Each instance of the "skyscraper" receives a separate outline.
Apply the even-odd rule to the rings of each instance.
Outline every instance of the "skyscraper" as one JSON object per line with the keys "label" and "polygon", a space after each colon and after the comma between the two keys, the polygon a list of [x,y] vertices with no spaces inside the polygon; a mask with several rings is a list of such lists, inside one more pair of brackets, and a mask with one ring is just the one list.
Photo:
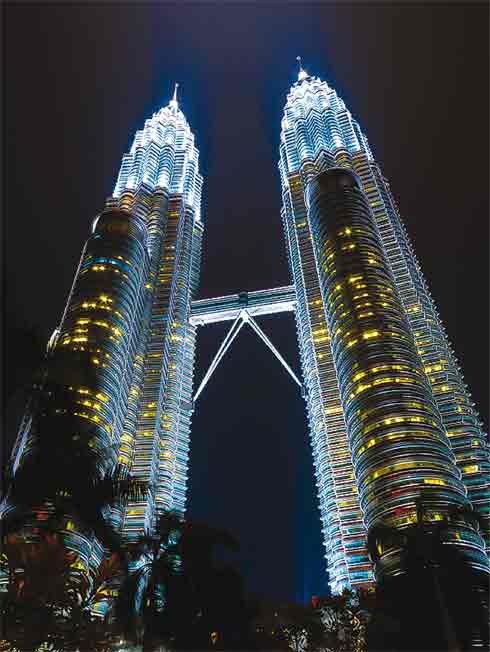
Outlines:
{"label": "skyscraper", "polygon": [[[296,319],[307,397],[308,413],[331,589],[368,582],[372,573],[365,549],[366,528],[382,520],[392,526],[404,527],[417,521],[416,500],[423,498],[431,505],[427,521],[442,519],[450,508],[469,500],[484,522],[483,533],[489,543],[489,447],[473,404],[386,181],[359,126],[333,88],[309,74],[300,66],[298,80],[289,91],[282,121],[279,164],[283,198],[282,212],[290,265],[297,296]],[[478,551],[481,543],[475,542],[474,564],[487,564]],[[474,540],[471,526],[458,537]]]}
{"label": "skyscraper", "polygon": [[183,514],[185,508],[195,341],[195,329],[190,322],[191,299],[198,285],[203,226],[200,212],[202,181],[198,167],[198,154],[190,128],[177,102],[177,86],[172,101],[145,123],[144,129],[136,134],[130,153],[124,156],[113,196],[108,202],[108,207],[126,210],[144,221],[148,234],[149,267],[145,282],[147,296],[138,349],[136,353],[127,411],[122,429],[119,462],[130,466],[133,474],[150,482],[149,499],[138,505],[130,505],[125,514],[124,529],[127,534],[151,527],[157,514],[163,510],[175,510]]}
{"label": "skyscraper", "polygon": [[[197,287],[203,226],[200,211],[202,183],[194,137],[177,101],[177,86],[169,105],[154,114],[136,134],[130,152],[124,156],[114,191],[101,214],[95,219],[84,248],[62,319],[50,342],[50,369],[44,390],[51,398],[41,434],[32,419],[36,406],[27,409],[13,452],[12,463],[14,473],[36,449],[36,439],[52,427],[66,431],[66,437],[88,438],[85,444],[101,452],[100,478],[116,468],[128,468],[134,476],[150,483],[145,501],[114,508],[107,516],[114,526],[123,530],[128,537],[152,528],[159,511],[172,509],[182,513],[185,507],[195,336],[195,329],[189,322],[191,298]],[[98,542],[81,535],[70,520],[65,532],[68,545],[78,552],[85,567],[99,563],[102,551]]]}
{"label": "skyscraper", "polygon": [[[293,285],[285,287],[196,301],[203,227],[200,212],[202,182],[193,134],[178,104],[177,95],[136,133],[130,152],[124,155],[114,191],[91,227],[60,324],[49,343],[50,365],[44,384],[43,430],[33,403],[25,413],[11,459],[14,473],[36,453],[42,432],[59,431],[98,452],[100,478],[121,467],[149,484],[144,500],[114,505],[105,517],[129,538],[152,529],[159,513],[170,509],[185,513],[191,414],[202,388],[192,391],[197,326],[224,321],[234,321],[203,382],[207,382],[240,329],[247,323],[268,346],[300,386],[306,401],[331,592],[368,585],[375,579],[366,544],[367,530],[382,522],[400,529],[418,522],[423,508],[426,525],[449,518],[448,543],[461,547],[474,567],[489,570],[479,532],[462,508],[470,502],[486,522],[484,533],[488,537],[488,444],[387,184],[360,128],[334,89],[302,68],[287,97],[282,124],[279,163],[283,198],[282,217]],[[255,321],[258,315],[295,311],[303,375],[301,383]],[[85,569],[98,564],[103,553],[101,542],[82,534],[68,516],[63,528],[68,545],[77,552]],[[381,546],[379,573],[402,571],[399,552]]]}

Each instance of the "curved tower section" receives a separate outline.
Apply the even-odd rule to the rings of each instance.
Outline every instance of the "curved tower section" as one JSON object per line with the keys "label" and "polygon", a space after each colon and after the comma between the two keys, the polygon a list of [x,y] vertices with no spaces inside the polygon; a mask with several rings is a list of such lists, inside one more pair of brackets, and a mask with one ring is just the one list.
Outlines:
{"label": "curved tower section", "polygon": [[[368,531],[380,524],[403,529],[423,517],[423,527],[430,531],[438,521],[450,522],[454,514],[461,513],[467,502],[467,494],[417,349],[383,249],[380,236],[359,179],[352,171],[344,168],[330,168],[310,181],[307,188],[308,213],[328,326],[332,334],[331,343],[364,521]],[[457,529],[448,526],[445,542],[458,548],[460,552],[477,571],[489,570],[483,542],[470,519]],[[377,577],[404,572],[403,550],[397,554],[387,546],[376,565]]]}
{"label": "curved tower section", "polygon": [[279,164],[283,201],[282,212],[290,264],[298,299],[297,326],[305,381],[312,442],[331,589],[336,593],[346,585],[355,585],[372,577],[365,547],[366,534],[355,483],[350,450],[348,426],[342,405],[331,345],[329,326],[325,319],[326,307],[320,291],[318,267],[315,262],[310,222],[305,203],[305,190],[309,181],[321,172],[334,167],[349,168],[357,174],[379,233],[380,240],[424,373],[431,388],[431,395],[449,441],[469,499],[483,521],[483,532],[488,544],[489,480],[489,448],[487,439],[431,297],[387,183],[371,151],[365,136],[343,101],[327,83],[310,75],[301,66],[298,78],[288,94],[281,127],[280,156]]}

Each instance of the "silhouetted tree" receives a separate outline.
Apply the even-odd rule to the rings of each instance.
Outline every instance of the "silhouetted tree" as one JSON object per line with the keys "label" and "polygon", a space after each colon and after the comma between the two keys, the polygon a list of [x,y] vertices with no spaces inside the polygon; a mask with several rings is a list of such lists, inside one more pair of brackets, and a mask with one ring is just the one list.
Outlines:
{"label": "silhouetted tree", "polygon": [[141,500],[147,492],[147,483],[131,477],[126,466],[116,463],[117,446],[101,444],[96,426],[71,414],[73,406],[73,393],[68,388],[72,386],[95,386],[95,372],[87,357],[80,353],[71,353],[71,357],[63,353],[58,353],[46,360],[44,372],[32,394],[31,410],[32,418],[30,443],[15,474],[10,473],[5,484],[5,496],[8,506],[2,518],[4,531],[18,529],[23,523],[34,519],[40,508],[48,504],[51,515],[67,515],[73,518],[82,531],[95,535],[104,546],[123,554],[120,538],[105,516],[107,508],[111,506],[121,506],[128,500]]}
{"label": "silhouetted tree", "polygon": [[462,550],[446,542],[448,529],[458,523],[465,524],[469,522],[477,528],[477,516],[469,505],[454,509],[442,521],[430,522],[426,519],[424,502],[421,498],[417,503],[418,518],[415,525],[399,530],[380,523],[368,532],[368,549],[374,564],[378,562],[382,552],[389,550],[398,555],[404,571],[397,576],[385,576],[378,584],[372,622],[368,629],[368,640],[370,648],[377,650],[404,650],[427,649],[460,651],[470,649],[477,641],[488,641],[488,630],[484,621],[485,606],[488,602],[487,575],[472,568]]}
{"label": "silhouetted tree", "polygon": [[176,649],[220,647],[225,640],[233,644],[240,621],[240,609],[242,605],[242,589],[240,577],[232,567],[218,568],[214,560],[214,549],[221,544],[236,550],[237,544],[234,538],[226,532],[201,524],[183,521],[176,513],[170,512],[161,515],[156,526],[154,535],[141,537],[130,546],[133,561],[130,565],[130,572],[120,589],[116,610],[117,619],[125,637],[142,645],[144,650],[151,650],[157,645],[171,642]]}
{"label": "silhouetted tree", "polygon": [[175,544],[176,537],[180,535],[182,523],[178,514],[174,512],[165,512],[158,520],[153,535],[143,535],[129,545],[130,557],[130,571],[120,586],[116,603],[116,627],[121,631],[124,638],[142,646],[145,651],[153,649],[158,640],[171,636],[171,632],[166,632],[163,623],[164,609],[167,601],[166,596],[172,578],[177,575],[179,562],[176,555]]}

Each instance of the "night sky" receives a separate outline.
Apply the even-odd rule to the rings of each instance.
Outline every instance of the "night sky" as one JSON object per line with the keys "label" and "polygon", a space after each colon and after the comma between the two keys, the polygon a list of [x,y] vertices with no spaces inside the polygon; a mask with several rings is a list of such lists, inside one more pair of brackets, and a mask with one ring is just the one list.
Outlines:
{"label": "night sky", "polygon": [[[306,68],[335,87],[361,125],[391,185],[433,295],[484,421],[488,425],[488,9],[486,5],[347,4],[239,3],[217,1],[211,4],[32,4],[8,5],[4,14],[4,160],[6,197],[4,365],[7,415],[3,450],[8,450],[20,417],[32,366],[60,318],[90,223],[113,188],[122,156],[146,118],[168,101],[175,81],[181,82],[180,104],[196,136],[204,178],[203,215],[206,224],[200,297],[290,284],[280,214],[280,186],[277,165],[280,122],[288,88],[296,77],[296,55],[301,54]],[[296,386],[256,336],[244,329],[201,397],[194,416],[190,471],[189,516],[234,531],[242,542],[241,565],[250,592],[275,598],[302,600],[326,592],[322,545],[304,405]],[[293,317],[286,314],[259,320],[292,367],[300,371]],[[198,383],[230,324],[204,327],[199,333],[196,374]]]}

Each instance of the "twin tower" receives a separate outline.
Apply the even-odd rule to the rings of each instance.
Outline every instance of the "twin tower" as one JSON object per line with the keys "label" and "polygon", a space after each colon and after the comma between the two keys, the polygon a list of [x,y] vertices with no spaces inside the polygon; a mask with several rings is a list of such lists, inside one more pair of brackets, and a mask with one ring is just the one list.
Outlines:
{"label": "twin tower", "polygon": [[[114,192],[91,227],[61,322],[50,342],[50,358],[73,373],[61,375],[52,389],[52,417],[64,421],[67,429],[90,434],[89,445],[103,451],[100,476],[122,467],[150,484],[145,499],[109,510],[106,517],[129,538],[152,529],[161,510],[185,511],[191,418],[194,407],[193,371],[197,329],[213,322],[229,320],[232,326],[204,381],[208,378],[244,322],[265,338],[255,317],[281,311],[295,312],[303,378],[301,384],[306,402],[330,588],[333,593],[369,584],[376,577],[403,572],[403,555],[388,542],[379,541],[375,571],[366,549],[367,533],[380,523],[403,530],[423,520],[425,528],[445,519],[447,543],[457,547],[475,569],[489,572],[483,539],[489,540],[489,445],[387,183],[361,129],[333,88],[301,69],[287,97],[281,128],[279,162],[282,191],[282,215],[292,286],[197,301],[203,227],[200,208],[202,184],[194,138],[175,95],[168,105],[154,114],[136,134],[130,153],[124,155]],[[102,557],[102,546],[66,525],[67,544],[78,552],[81,564],[90,569]],[[27,410],[11,457],[14,472],[23,465],[39,435]],[[480,529],[471,511],[480,513]]]}

